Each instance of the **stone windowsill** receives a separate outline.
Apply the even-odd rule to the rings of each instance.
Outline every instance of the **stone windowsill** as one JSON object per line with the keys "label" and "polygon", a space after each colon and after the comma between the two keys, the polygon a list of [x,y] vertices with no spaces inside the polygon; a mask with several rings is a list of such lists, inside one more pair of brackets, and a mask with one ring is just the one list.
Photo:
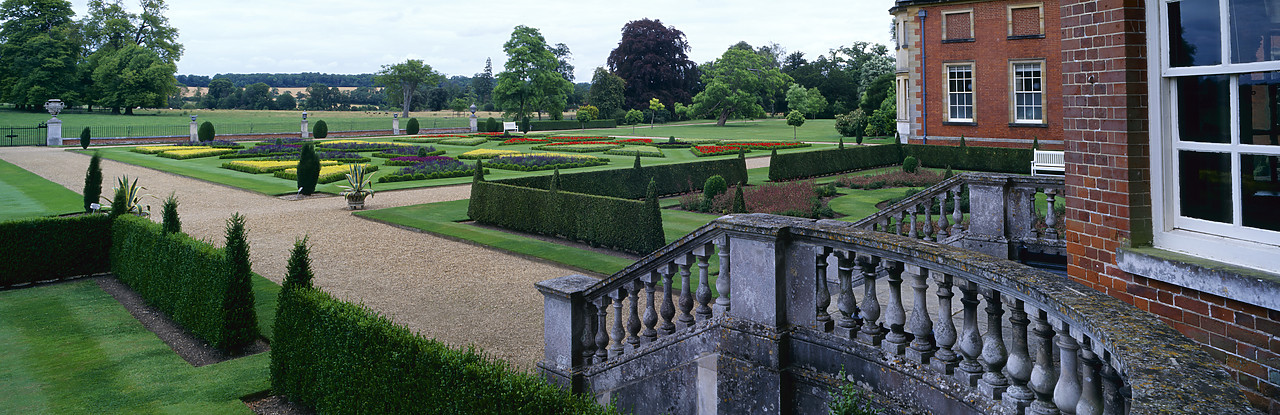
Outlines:
{"label": "stone windowsill", "polygon": [[1032,35],[1012,35],[1007,37],[1007,40],[1014,40],[1035,39],[1044,39],[1046,35],[1042,34],[1034,34]]}
{"label": "stone windowsill", "polygon": [[975,38],[956,38],[954,39],[944,39],[940,42],[944,44],[957,43],[968,43],[975,42]]}
{"label": "stone windowsill", "polygon": [[1151,247],[1120,248],[1117,253],[1117,266],[1125,272],[1242,302],[1274,310],[1280,309],[1280,275],[1263,271],[1251,269]]}
{"label": "stone windowsill", "polygon": [[1042,128],[1048,128],[1048,124],[1044,123],[1022,123],[1015,122],[1007,124],[1010,127],[1021,127]]}
{"label": "stone windowsill", "polygon": [[948,126],[977,126],[978,124],[972,121],[945,121],[941,124]]}

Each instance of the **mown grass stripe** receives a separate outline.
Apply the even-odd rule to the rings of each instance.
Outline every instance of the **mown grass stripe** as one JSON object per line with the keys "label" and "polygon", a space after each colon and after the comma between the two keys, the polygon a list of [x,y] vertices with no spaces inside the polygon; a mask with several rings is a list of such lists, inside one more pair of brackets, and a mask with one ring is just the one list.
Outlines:
{"label": "mown grass stripe", "polygon": [[[60,185],[0,159],[0,194],[6,195],[0,201],[0,221],[29,217],[50,216],[80,211],[82,207],[82,196]],[[85,167],[88,163],[86,158]]]}

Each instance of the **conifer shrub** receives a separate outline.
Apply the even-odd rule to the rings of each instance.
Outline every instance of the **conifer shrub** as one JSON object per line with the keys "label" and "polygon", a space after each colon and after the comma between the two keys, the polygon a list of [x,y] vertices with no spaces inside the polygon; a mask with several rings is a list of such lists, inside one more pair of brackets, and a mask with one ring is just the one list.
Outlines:
{"label": "conifer shrub", "polygon": [[204,121],[199,127],[197,131],[197,136],[200,142],[208,142],[213,140],[216,132],[213,124],[209,121]]}
{"label": "conifer shrub", "polygon": [[86,173],[84,190],[83,191],[83,206],[86,212],[90,212],[93,210],[91,205],[98,202],[101,196],[103,175],[100,165],[101,161],[100,154],[96,150],[91,159]]}
{"label": "conifer shrub", "polygon": [[406,129],[406,133],[410,135],[417,135],[420,131],[420,125],[419,121],[415,118],[410,118],[407,123]]}
{"label": "conifer shrub", "polygon": [[315,124],[313,128],[313,136],[318,139],[323,139],[327,137],[328,131],[327,123],[323,120],[318,120]]}
{"label": "conifer shrub", "polygon": [[747,213],[742,185],[737,185],[739,186],[735,186],[735,191],[733,201],[729,213]]}
{"label": "conifer shrub", "polygon": [[319,179],[320,167],[320,161],[313,144],[308,143],[303,145],[300,156],[297,168],[297,184],[302,194],[307,195],[313,194]]}
{"label": "conifer shrub", "polygon": [[90,127],[84,127],[81,132],[79,138],[82,149],[87,149],[90,144],[91,140],[91,136]]}
{"label": "conifer shrub", "polygon": [[181,232],[181,224],[177,210],[179,203],[174,193],[171,193],[162,205],[162,229],[164,233],[177,233]]}
{"label": "conifer shrub", "polygon": [[643,166],[641,166],[640,155],[636,154],[633,165],[634,170],[635,169],[639,169]]}
{"label": "conifer shrub", "polygon": [[308,241],[309,237],[304,237],[296,240],[287,263],[287,273],[282,285],[284,289],[294,289],[311,288],[313,276],[310,265]]}
{"label": "conifer shrub", "polygon": [[252,344],[259,336],[252,286],[252,274],[249,247],[247,240],[244,217],[236,212],[227,220],[226,231],[225,254],[227,278],[222,317],[225,324],[223,337],[224,347],[234,350]]}

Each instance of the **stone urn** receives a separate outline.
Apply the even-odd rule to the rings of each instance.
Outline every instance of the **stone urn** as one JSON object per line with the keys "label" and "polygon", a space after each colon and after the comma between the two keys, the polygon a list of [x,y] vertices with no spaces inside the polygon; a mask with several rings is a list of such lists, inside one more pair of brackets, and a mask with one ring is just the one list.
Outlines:
{"label": "stone urn", "polygon": [[365,200],[368,195],[363,193],[354,193],[345,196],[350,210],[362,210],[364,207]]}

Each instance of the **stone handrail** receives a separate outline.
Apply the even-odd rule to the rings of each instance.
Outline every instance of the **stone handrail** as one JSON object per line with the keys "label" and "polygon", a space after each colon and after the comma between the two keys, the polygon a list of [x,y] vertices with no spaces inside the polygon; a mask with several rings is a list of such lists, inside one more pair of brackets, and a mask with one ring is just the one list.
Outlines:
{"label": "stone handrail", "polygon": [[[981,412],[1034,413],[1252,413],[1238,388],[1216,360],[1154,316],[1061,276],[966,250],[896,235],[852,229],[848,223],[753,214],[725,216],[603,281],[574,275],[537,284],[547,300],[544,317],[545,360],[539,365],[547,376],[581,392],[592,367],[618,364],[668,344],[656,339],[715,324],[723,318],[745,321],[838,344],[852,341],[880,350],[884,360],[904,360],[970,389],[953,394],[958,399],[979,396],[988,403]],[[708,259],[716,253],[721,263],[714,308],[708,282]],[[960,289],[962,322],[953,322],[953,287]],[[829,288],[827,268],[836,266],[839,286]],[[985,334],[978,323],[978,306],[985,303]],[[677,302],[672,287],[677,273],[682,284]],[[862,293],[854,293],[854,276],[863,277]],[[698,289],[693,291],[690,270],[696,264]],[[909,296],[902,295],[902,282],[909,282]],[[661,303],[654,300],[657,288],[663,291]]]}
{"label": "stone handrail", "polygon": [[[854,222],[854,226],[858,229],[877,230],[893,233],[889,229],[888,224],[897,219],[907,217],[909,213],[918,213],[917,208],[925,203],[934,203],[935,198],[941,197],[945,200],[949,193],[953,194],[952,200],[957,200],[960,194],[960,190],[965,180],[966,174],[953,176],[923,190],[858,221]],[[960,221],[958,217],[954,224],[959,225]],[[957,205],[955,211],[959,211]]]}

